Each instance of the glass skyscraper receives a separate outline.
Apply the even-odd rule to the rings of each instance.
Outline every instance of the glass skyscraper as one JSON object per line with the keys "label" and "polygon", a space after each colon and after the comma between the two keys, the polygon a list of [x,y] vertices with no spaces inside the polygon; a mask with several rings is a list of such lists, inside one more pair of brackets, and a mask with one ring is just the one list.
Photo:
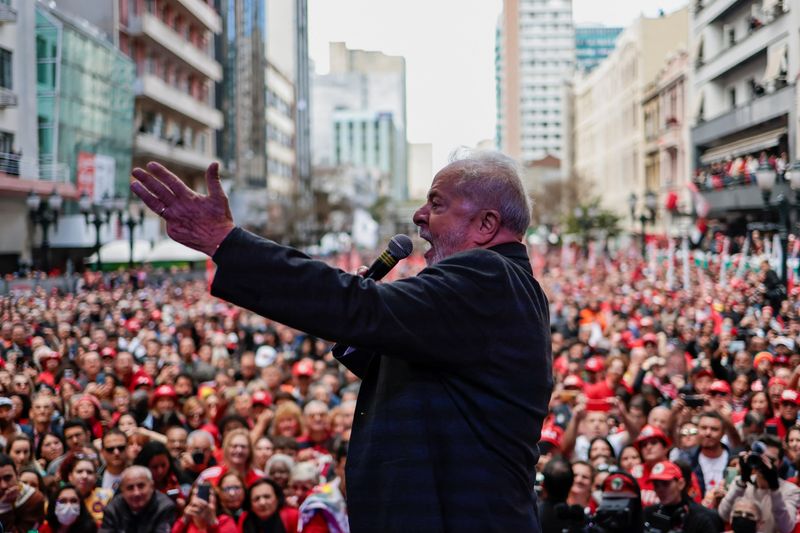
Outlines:
{"label": "glass skyscraper", "polygon": [[576,54],[576,67],[578,71],[587,72],[591,71],[614,50],[616,39],[624,28],[613,27],[591,26],[576,26],[575,30]]}

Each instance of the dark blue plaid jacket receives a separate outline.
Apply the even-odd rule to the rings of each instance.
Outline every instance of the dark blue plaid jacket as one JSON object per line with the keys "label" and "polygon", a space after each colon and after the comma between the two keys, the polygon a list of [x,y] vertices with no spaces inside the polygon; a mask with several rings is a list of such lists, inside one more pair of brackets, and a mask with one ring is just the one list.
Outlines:
{"label": "dark blue plaid jacket", "polygon": [[351,530],[355,533],[414,532],[540,532],[533,488],[541,425],[546,413],[552,387],[548,303],[532,274],[524,245],[513,243],[461,252],[423,270],[418,276],[382,285],[332,268],[297,251],[236,229],[226,238],[213,258],[218,267],[211,294],[311,334],[360,348],[340,360],[363,379],[351,438],[346,471]]}

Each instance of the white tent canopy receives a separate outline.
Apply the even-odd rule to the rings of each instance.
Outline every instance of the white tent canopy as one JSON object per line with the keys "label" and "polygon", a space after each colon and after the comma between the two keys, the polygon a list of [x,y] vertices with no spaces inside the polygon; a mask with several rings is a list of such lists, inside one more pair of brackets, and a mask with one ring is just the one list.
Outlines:
{"label": "white tent canopy", "polygon": [[155,244],[146,257],[145,262],[149,263],[156,262],[186,262],[203,261],[208,257],[203,253],[189,248],[171,239],[165,239]]}
{"label": "white tent canopy", "polygon": [[[103,263],[125,263],[129,262],[130,256],[130,245],[128,240],[115,240],[101,246],[100,251],[100,258]],[[145,240],[135,240],[133,250],[133,261],[140,263],[144,260],[151,248],[150,243]],[[86,263],[92,264],[97,263],[98,257],[96,252],[86,259]]]}

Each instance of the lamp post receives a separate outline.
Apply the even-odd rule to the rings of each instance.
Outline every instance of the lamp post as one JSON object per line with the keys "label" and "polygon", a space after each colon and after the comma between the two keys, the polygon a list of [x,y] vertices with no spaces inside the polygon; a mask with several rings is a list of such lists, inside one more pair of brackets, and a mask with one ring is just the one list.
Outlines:
{"label": "lamp post", "polygon": [[120,211],[120,204],[122,199],[119,195],[115,195],[113,199],[105,193],[100,203],[94,203],[90,197],[84,191],[79,200],[79,208],[84,217],[87,226],[94,226],[96,238],[94,247],[94,251],[97,255],[97,270],[101,272],[103,268],[100,251],[101,245],[101,230],[102,226],[109,223],[113,214]]}
{"label": "lamp post", "polygon": [[34,230],[37,225],[42,227],[42,241],[41,245],[43,270],[46,274],[50,270],[49,257],[49,229],[51,225],[57,226],[59,213],[63,204],[63,199],[54,187],[53,193],[44,200],[34,191],[30,192],[26,201],[29,211],[29,216],[34,226]]}
{"label": "lamp post", "polygon": [[[143,225],[144,219],[144,211],[140,206],[136,209],[134,208],[135,204],[131,201],[129,201],[126,209],[121,209],[119,212],[119,221],[128,228],[129,244],[129,268],[133,268],[134,264],[134,231],[137,226]],[[136,212],[138,209],[138,215]]]}
{"label": "lamp post", "polygon": [[[778,230],[783,260],[783,264],[781,270],[781,281],[784,286],[788,288],[788,269],[789,263],[787,255],[788,241],[788,236],[791,229],[789,217],[789,202],[785,195],[781,192],[776,199],[775,204],[778,208],[780,220],[780,225]],[[763,160],[756,170],[756,177],[758,185],[761,191],[765,209],[765,217],[768,217],[770,212],[772,191],[775,185],[777,177],[777,173],[774,168]],[[800,177],[795,178],[794,176],[797,163],[795,163],[790,171],[790,183],[800,180]],[[797,195],[797,188],[795,192]]]}
{"label": "lamp post", "polygon": [[[644,196],[645,209],[639,214],[638,218],[641,228],[641,252],[643,258],[646,254],[646,225],[654,223],[656,219],[657,197],[654,192],[647,190]],[[635,192],[631,192],[628,199],[629,208],[632,222],[635,223],[637,219],[636,214],[636,209],[638,202],[638,198]]]}

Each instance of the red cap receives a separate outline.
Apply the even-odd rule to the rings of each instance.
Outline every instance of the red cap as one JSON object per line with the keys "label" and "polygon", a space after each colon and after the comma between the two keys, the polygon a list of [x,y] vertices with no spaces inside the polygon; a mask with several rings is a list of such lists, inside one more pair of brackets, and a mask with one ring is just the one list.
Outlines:
{"label": "red cap", "polygon": [[604,368],[604,359],[598,356],[593,356],[588,359],[585,364],[585,370],[589,372],[596,373],[602,371]]}
{"label": "red cap", "polygon": [[591,398],[586,401],[586,410],[590,412],[610,412],[611,408],[611,404],[607,400],[606,398],[602,398],[598,399],[594,398]]}
{"label": "red cap", "polygon": [[564,378],[563,385],[566,388],[583,389],[585,384],[583,380],[579,376],[575,375],[569,375]]}
{"label": "red cap", "polygon": [[541,433],[540,442],[548,443],[552,445],[557,448],[561,448],[560,447],[561,440],[563,436],[563,430],[558,426],[549,424],[542,427]]}
{"label": "red cap", "polygon": [[643,343],[645,343],[645,344],[649,342],[656,344],[658,344],[658,338],[656,334],[652,333],[646,333],[642,338]]}
{"label": "red cap", "polygon": [[715,392],[725,394],[731,394],[732,391],[730,386],[727,381],[721,380],[715,380],[710,387],[710,392]]}
{"label": "red cap", "polygon": [[140,386],[144,386],[151,387],[154,385],[154,381],[149,375],[145,374],[140,374],[134,378],[132,384],[132,388],[135,389]]}
{"label": "red cap", "polygon": [[774,356],[774,361],[773,361],[775,365],[788,365],[790,361],[788,356],[784,354],[778,354]]}
{"label": "red cap", "polygon": [[691,375],[696,378],[699,378],[705,376],[714,378],[713,372],[709,369],[704,367],[697,367],[691,371]]}
{"label": "red cap", "polygon": [[785,388],[785,387],[789,386],[787,382],[781,378],[777,377],[772,377],[768,382],[767,388],[771,387],[775,385],[779,385]]}
{"label": "red cap", "polygon": [[115,349],[111,347],[106,347],[102,349],[101,354],[102,357],[115,357],[117,353]]}
{"label": "red cap", "polygon": [[272,397],[268,392],[259,390],[252,394],[252,401],[253,405],[261,405],[265,407],[271,406],[273,401]]}
{"label": "red cap", "polygon": [[620,498],[627,497],[639,498],[640,494],[638,485],[633,478],[620,472],[616,472],[607,476],[602,485],[602,492],[604,497],[616,497]]}
{"label": "red cap", "polygon": [[162,314],[160,310],[156,309],[151,312],[151,319],[155,321],[157,321],[161,320],[162,316]]}
{"label": "red cap", "polygon": [[153,395],[153,402],[163,397],[169,397],[173,399],[177,399],[177,394],[173,387],[169,385],[164,384],[159,386],[155,391]]}
{"label": "red cap", "polygon": [[100,409],[100,402],[96,397],[91,394],[81,394],[75,403],[77,404],[83,402],[88,402],[94,406],[95,408]]}
{"label": "red cap", "polygon": [[655,438],[661,440],[665,447],[669,448],[671,445],[671,441],[661,429],[655,426],[649,425],[644,425],[633,445],[641,452],[641,444],[645,441]]}
{"label": "red cap", "polygon": [[127,330],[131,332],[138,331],[141,329],[141,324],[137,319],[133,318],[132,318],[126,322],[126,326]]}
{"label": "red cap", "polygon": [[650,474],[650,480],[668,481],[684,479],[681,469],[674,463],[667,461],[663,461],[655,464],[653,467]]}
{"label": "red cap", "polygon": [[313,362],[304,359],[295,363],[293,367],[292,372],[294,376],[312,376],[314,372]]}
{"label": "red cap", "polygon": [[800,405],[800,395],[798,395],[798,392],[792,389],[785,389],[781,395],[781,402],[786,402],[793,403],[796,405]]}

